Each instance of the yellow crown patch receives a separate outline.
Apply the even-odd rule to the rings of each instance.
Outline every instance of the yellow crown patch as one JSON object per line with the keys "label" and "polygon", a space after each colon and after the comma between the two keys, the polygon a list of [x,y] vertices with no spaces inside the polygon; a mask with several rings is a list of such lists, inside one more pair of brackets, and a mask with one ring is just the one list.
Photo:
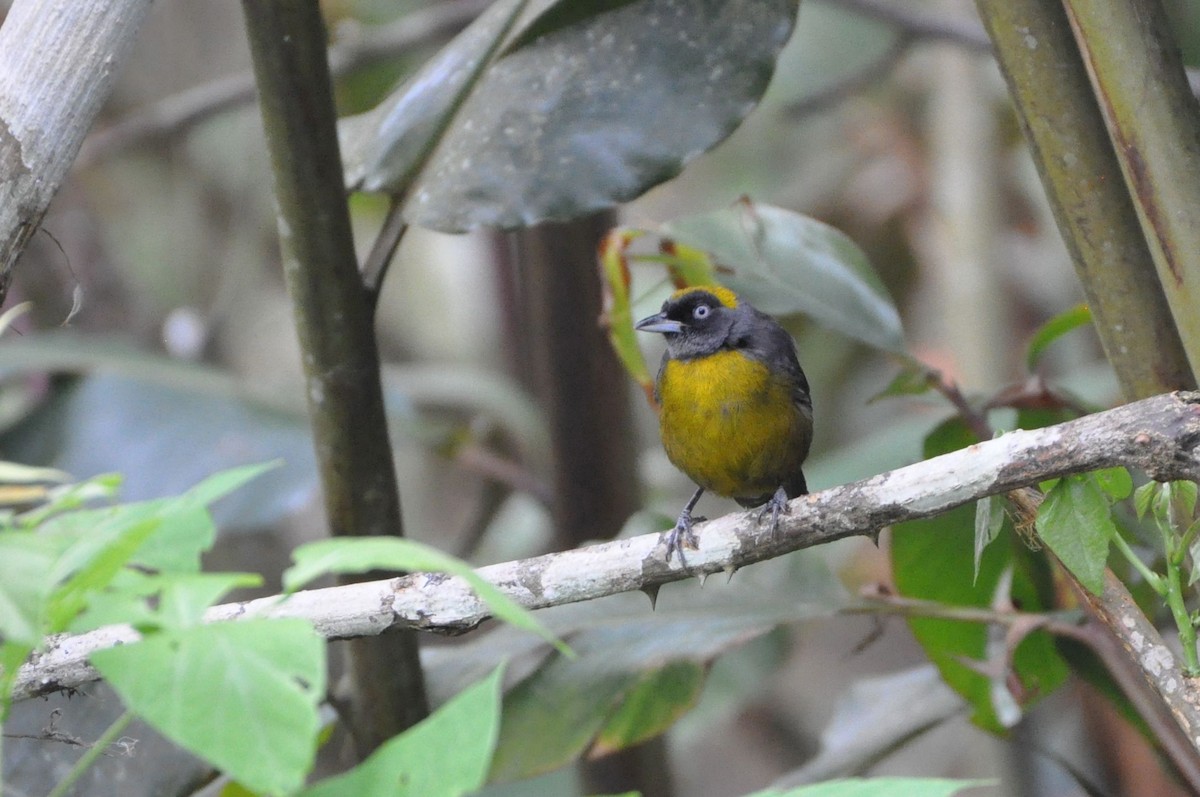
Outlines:
{"label": "yellow crown patch", "polygon": [[721,304],[728,308],[732,309],[738,307],[738,297],[734,292],[722,286],[713,284],[713,285],[694,286],[685,288],[678,290],[671,295],[670,300],[675,301],[689,294],[697,292],[706,292],[711,294],[717,298]]}

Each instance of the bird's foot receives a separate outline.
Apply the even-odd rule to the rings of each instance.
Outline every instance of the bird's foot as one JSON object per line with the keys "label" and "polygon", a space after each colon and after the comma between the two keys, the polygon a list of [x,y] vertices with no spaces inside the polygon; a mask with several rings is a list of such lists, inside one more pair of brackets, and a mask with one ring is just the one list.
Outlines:
{"label": "bird's foot", "polygon": [[769,513],[770,517],[770,530],[772,538],[776,536],[778,528],[780,515],[790,513],[790,507],[788,503],[788,497],[782,485],[775,492],[759,512],[757,520],[760,526]]}
{"label": "bird's foot", "polygon": [[698,537],[694,530],[694,524],[707,520],[702,516],[693,517],[689,509],[684,509],[680,514],[673,529],[663,533],[664,540],[666,545],[666,560],[669,565],[673,553],[677,552],[681,563],[684,561],[683,548],[688,547],[694,549],[698,548]]}

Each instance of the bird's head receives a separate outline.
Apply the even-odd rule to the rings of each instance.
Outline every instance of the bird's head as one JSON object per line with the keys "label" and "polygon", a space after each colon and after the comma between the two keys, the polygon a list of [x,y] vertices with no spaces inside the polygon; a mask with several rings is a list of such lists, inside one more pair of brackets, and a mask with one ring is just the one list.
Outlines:
{"label": "bird's head", "polygon": [[661,333],[666,339],[669,356],[675,359],[689,359],[715,353],[725,344],[738,314],[739,300],[733,292],[721,286],[705,286],[680,289],[674,293],[664,302],[661,312],[643,319],[635,325],[636,330]]}

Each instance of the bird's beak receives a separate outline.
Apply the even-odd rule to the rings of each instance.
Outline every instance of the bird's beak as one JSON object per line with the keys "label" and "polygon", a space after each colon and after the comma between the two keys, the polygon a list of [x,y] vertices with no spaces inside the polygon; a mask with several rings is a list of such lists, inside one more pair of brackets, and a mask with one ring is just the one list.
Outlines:
{"label": "bird's beak", "polygon": [[682,332],[683,324],[679,321],[668,319],[663,313],[659,313],[636,322],[635,329],[641,331],[654,332],[666,334]]}

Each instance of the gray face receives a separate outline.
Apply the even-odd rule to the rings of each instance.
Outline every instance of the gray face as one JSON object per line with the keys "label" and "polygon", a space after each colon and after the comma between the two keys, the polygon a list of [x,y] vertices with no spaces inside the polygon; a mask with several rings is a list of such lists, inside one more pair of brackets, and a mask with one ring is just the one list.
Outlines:
{"label": "gray face", "polygon": [[660,313],[637,322],[636,329],[664,334],[669,356],[675,359],[689,359],[714,353],[724,345],[737,318],[737,310],[725,307],[716,296],[706,291],[694,291],[674,300],[670,299],[665,302]]}

